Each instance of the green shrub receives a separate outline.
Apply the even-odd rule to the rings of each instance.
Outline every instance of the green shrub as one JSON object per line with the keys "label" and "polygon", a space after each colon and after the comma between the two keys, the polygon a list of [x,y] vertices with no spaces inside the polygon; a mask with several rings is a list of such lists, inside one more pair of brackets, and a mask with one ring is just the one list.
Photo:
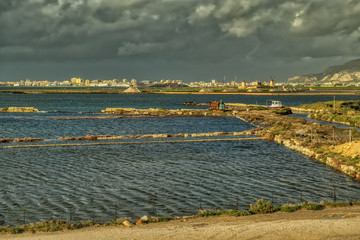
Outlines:
{"label": "green shrub", "polygon": [[24,230],[24,229],[19,227],[15,227],[10,229],[10,233],[15,234],[19,234],[23,232]]}
{"label": "green shrub", "polygon": [[199,214],[201,216],[206,216],[204,217],[210,216],[225,215],[228,213],[227,211],[223,210],[221,211],[206,211]]}
{"label": "green shrub", "polygon": [[260,110],[258,111],[263,110],[268,110],[268,108],[263,106],[258,106],[254,109],[256,110]]}
{"label": "green shrub", "polygon": [[323,148],[316,148],[315,151],[317,154],[321,154],[327,152],[325,151],[328,151]]}
{"label": "green shrub", "polygon": [[306,119],[300,118],[301,119],[297,119],[297,122],[301,124],[306,124],[307,123]]}
{"label": "green shrub", "polygon": [[218,210],[216,211],[206,211],[199,214],[199,216],[207,217],[210,216],[229,215],[232,216],[247,216],[252,214],[248,211],[234,210]]}
{"label": "green shrub", "polygon": [[326,201],[325,206],[330,207],[342,207],[351,206],[352,204],[352,202],[346,201],[344,202],[327,202]]}
{"label": "green shrub", "polygon": [[256,214],[261,214],[270,213],[274,211],[274,209],[271,203],[272,202],[264,202],[264,200],[263,199],[259,199],[258,201],[257,199],[255,206],[254,204],[250,204],[250,207],[249,212]]}
{"label": "green shrub", "polygon": [[279,108],[272,110],[272,113],[279,115],[285,115],[292,114],[292,112],[290,108],[286,107],[284,108]]}
{"label": "green shrub", "polygon": [[165,112],[170,111],[168,109],[161,107],[156,109],[160,112]]}
{"label": "green shrub", "polygon": [[149,223],[160,222],[166,222],[173,219],[172,217],[150,217],[149,219]]}

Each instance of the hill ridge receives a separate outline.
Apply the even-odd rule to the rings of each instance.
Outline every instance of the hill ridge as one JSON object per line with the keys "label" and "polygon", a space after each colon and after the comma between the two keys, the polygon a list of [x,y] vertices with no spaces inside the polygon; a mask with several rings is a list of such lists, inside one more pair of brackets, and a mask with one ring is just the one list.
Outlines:
{"label": "hill ridge", "polygon": [[360,59],[355,59],[345,63],[341,65],[337,65],[331,66],[325,69],[322,73],[308,74],[294,76],[288,79],[288,83],[297,84],[312,84],[335,85],[349,85],[353,84],[360,83]]}

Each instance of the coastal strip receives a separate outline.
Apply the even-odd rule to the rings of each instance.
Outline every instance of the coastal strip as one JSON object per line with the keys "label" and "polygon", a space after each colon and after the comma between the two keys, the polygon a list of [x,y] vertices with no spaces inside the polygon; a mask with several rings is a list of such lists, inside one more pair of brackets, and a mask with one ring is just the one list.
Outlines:
{"label": "coastal strip", "polygon": [[39,110],[33,107],[9,107],[7,108],[0,108],[0,112],[4,112],[21,113],[26,113],[39,112]]}
{"label": "coastal strip", "polygon": [[79,146],[85,146],[106,145],[119,145],[132,144],[157,143],[176,143],[197,142],[205,142],[226,141],[234,141],[255,140],[260,140],[264,138],[258,137],[252,137],[250,138],[235,138],[213,139],[202,139],[180,140],[176,140],[154,141],[150,141],[128,142],[98,142],[94,143],[66,144],[53,144],[31,145],[24,145],[6,146],[0,147],[1,148],[5,149],[18,148],[30,148],[51,147],[58,147]]}
{"label": "coastal strip", "polygon": [[14,227],[0,227],[0,233],[1,239],[50,240],[84,239],[105,239],[143,239],[145,235],[147,239],[256,239],[328,239],[330,235],[334,236],[338,239],[355,239],[360,233],[358,226],[360,221],[359,206],[360,202],[335,202],[288,204],[280,206],[275,206],[264,201],[259,205],[259,199],[254,207],[247,210],[230,210],[204,211],[195,216],[172,217],[152,217],[144,216],[135,222],[127,218],[119,218],[111,222],[99,223],[94,221],[80,222],[68,222],[64,220],[51,220]]}
{"label": "coastal strip", "polygon": [[[123,89],[81,89],[71,88],[69,89],[1,89],[0,93],[25,94],[181,94],[204,95],[255,95],[259,96],[263,95],[267,95],[271,96],[276,95],[285,95],[283,96],[295,95],[299,96],[300,95],[358,95],[360,91],[356,90],[351,91],[327,92],[289,92],[280,91],[270,92],[251,92],[241,91],[234,90],[237,92],[201,92],[190,89],[179,91],[159,89],[143,89],[138,92],[134,93],[128,93]],[[223,89],[226,90],[226,88]]]}
{"label": "coastal strip", "polygon": [[[119,140],[125,138],[131,139],[160,138],[179,138],[198,137],[196,138],[203,137],[217,137],[226,135],[239,136],[245,135],[245,132],[227,132],[219,131],[221,132],[216,132],[194,133],[180,133],[176,134],[158,133],[154,134],[134,135],[123,135],[123,136],[107,134],[108,135],[97,135],[87,134],[86,136],[70,137],[72,136],[60,137],[57,140],[62,141],[85,141],[108,140]],[[6,138],[1,138],[0,143],[21,142],[29,142],[52,141],[57,141],[54,139],[30,138],[18,138],[14,139]]]}

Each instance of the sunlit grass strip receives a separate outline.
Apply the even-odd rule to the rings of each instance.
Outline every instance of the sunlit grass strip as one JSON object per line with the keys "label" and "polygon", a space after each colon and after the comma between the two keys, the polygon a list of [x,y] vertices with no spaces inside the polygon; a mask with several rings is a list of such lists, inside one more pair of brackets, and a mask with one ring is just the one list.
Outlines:
{"label": "sunlit grass strip", "polygon": [[227,141],[232,141],[253,140],[258,140],[263,139],[260,137],[254,137],[250,138],[236,138],[214,139],[203,139],[181,140],[172,140],[158,141],[154,141],[124,142],[109,142],[103,143],[105,142],[94,143],[64,144],[57,144],[35,145],[27,145],[5,146],[0,148],[2,148],[6,149],[13,148],[29,148],[50,147],[57,147],[78,146],[86,146],[107,145],[115,145],[134,144],[155,143],[176,143],[197,142],[206,142]]}

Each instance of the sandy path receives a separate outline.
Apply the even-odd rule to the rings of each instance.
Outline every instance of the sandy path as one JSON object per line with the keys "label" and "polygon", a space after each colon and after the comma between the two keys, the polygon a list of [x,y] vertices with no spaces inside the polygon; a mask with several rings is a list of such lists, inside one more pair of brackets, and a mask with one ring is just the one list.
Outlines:
{"label": "sandy path", "polygon": [[121,226],[113,227],[94,227],[77,230],[51,233],[44,233],[13,235],[4,234],[0,235],[0,239],[9,239],[13,240],[18,239],[41,240],[45,239],[54,240],[69,240],[74,239],[78,240],[101,239],[107,240],[114,239],[203,239],[307,239],[360,239],[360,207],[352,207],[350,208],[343,208],[327,209],[320,211],[300,211],[293,213],[279,213],[241,217],[222,216],[181,220],[177,220],[164,223],[160,223],[136,226],[129,228]]}

